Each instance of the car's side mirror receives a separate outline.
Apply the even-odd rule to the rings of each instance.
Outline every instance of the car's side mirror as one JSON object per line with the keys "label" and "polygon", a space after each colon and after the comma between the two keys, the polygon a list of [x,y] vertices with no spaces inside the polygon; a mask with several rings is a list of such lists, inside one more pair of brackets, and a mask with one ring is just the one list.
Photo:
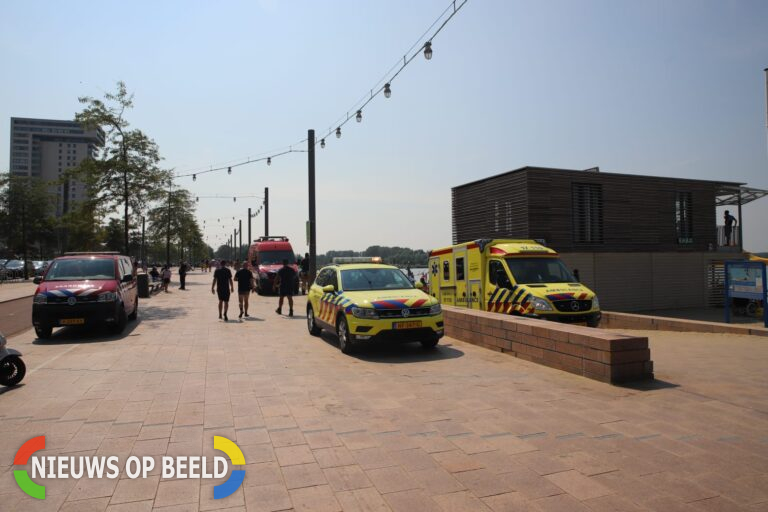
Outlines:
{"label": "car's side mirror", "polygon": [[332,293],[335,291],[335,287],[332,285],[325,285],[324,287],[323,285],[322,291],[325,293]]}
{"label": "car's side mirror", "polygon": [[129,274],[130,275],[126,275],[122,278],[122,282],[124,283],[128,283],[132,282],[133,278],[133,276]]}
{"label": "car's side mirror", "polygon": [[40,284],[42,281],[42,277],[38,276],[36,277],[34,277],[33,282],[35,284]]}
{"label": "car's side mirror", "polygon": [[420,281],[418,281],[415,285],[416,288],[419,289],[423,289],[424,287],[423,283]]}

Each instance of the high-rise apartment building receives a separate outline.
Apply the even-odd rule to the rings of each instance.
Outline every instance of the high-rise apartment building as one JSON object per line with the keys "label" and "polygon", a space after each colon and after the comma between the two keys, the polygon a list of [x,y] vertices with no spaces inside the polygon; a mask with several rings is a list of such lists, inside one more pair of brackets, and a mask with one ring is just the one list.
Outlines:
{"label": "high-rise apartment building", "polygon": [[[77,122],[66,120],[49,120],[11,117],[10,169],[11,175],[36,177],[49,182],[56,182],[66,170],[77,165],[86,158],[95,157],[98,147],[104,146],[105,136],[102,129],[84,130]],[[74,180],[70,180],[65,183],[51,184],[51,192],[57,195],[56,215],[60,216],[69,210],[71,203],[79,201],[85,198],[86,191],[84,185]]]}

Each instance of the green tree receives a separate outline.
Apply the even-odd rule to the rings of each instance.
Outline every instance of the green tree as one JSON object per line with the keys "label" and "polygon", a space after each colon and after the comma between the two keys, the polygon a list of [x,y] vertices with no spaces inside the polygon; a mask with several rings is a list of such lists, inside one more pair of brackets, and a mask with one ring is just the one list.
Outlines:
{"label": "green tree", "polygon": [[105,145],[96,160],[86,160],[75,172],[76,177],[85,181],[91,185],[95,200],[101,205],[111,208],[122,206],[123,214],[123,249],[127,255],[130,250],[130,215],[140,216],[149,203],[163,196],[163,192],[159,185],[168,181],[169,173],[159,167],[160,157],[157,144],[139,129],[129,129],[130,125],[125,116],[127,110],[133,108],[133,95],[128,93],[125,82],[119,81],[116,93],[105,93],[104,101],[90,97],[80,97],[78,101],[86,107],[75,116],[75,120],[87,129],[100,128],[105,130]]}
{"label": "green tree", "polygon": [[55,211],[55,196],[49,192],[49,184],[36,177],[16,176],[6,173],[0,175],[0,232],[7,252],[11,255],[31,258],[31,254],[39,252],[45,254],[52,254],[55,246],[54,221],[51,212]]}
{"label": "green tree", "polygon": [[168,264],[177,259],[187,259],[190,254],[207,254],[207,247],[204,242],[202,232],[195,218],[195,203],[189,191],[185,189],[178,189],[166,192],[165,202],[157,202],[155,206],[149,210],[147,217],[149,237],[154,247],[165,244],[166,250],[164,258]]}

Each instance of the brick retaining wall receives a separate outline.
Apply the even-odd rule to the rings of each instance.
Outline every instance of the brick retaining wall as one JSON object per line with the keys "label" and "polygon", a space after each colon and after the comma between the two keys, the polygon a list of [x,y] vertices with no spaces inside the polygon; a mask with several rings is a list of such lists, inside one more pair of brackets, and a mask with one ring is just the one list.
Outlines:
{"label": "brick retaining wall", "polygon": [[608,329],[659,330],[681,332],[696,332],[719,333],[768,336],[768,329],[759,324],[753,325],[729,324],[714,322],[636,314],[602,311],[601,327]]}
{"label": "brick retaining wall", "polygon": [[533,319],[447,306],[443,306],[446,335],[456,339],[515,356],[522,359],[605,382],[614,383],[653,379],[653,369],[647,337],[635,337],[612,333],[604,330]]}

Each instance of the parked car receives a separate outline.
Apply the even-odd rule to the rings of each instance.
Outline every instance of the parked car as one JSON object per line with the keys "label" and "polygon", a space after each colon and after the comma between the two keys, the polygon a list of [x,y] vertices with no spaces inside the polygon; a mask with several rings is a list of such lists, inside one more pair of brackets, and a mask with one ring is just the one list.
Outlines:
{"label": "parked car", "polygon": [[8,272],[3,263],[0,263],[0,281],[4,281],[11,278],[8,276]]}
{"label": "parked car", "polygon": [[48,262],[39,260],[35,260],[34,262],[33,260],[34,268],[34,275],[37,276],[42,276],[47,268],[48,264]]}
{"label": "parked car", "polygon": [[138,300],[136,270],[129,257],[113,253],[69,253],[66,255],[55,259],[42,277],[35,277],[34,281],[38,285],[33,301],[32,320],[38,338],[46,339],[51,336],[53,328],[58,326],[107,324],[117,333],[122,332],[128,321],[136,319],[138,312]]}
{"label": "parked car", "polygon": [[[11,276],[10,278],[22,278],[24,275],[24,263],[20,260],[8,260],[5,264],[5,266]],[[27,268],[27,275],[32,278],[35,274],[35,268],[33,262],[28,259],[26,264]]]}
{"label": "parked car", "polygon": [[428,295],[412,284],[397,267],[375,263],[347,263],[330,265],[321,269],[308,294],[307,309],[307,325],[310,335],[318,336],[323,328],[338,335],[340,350],[346,354],[354,350],[355,346],[383,341],[402,342],[420,342],[426,348],[434,348],[444,333],[444,321],[441,307],[437,299]]}

